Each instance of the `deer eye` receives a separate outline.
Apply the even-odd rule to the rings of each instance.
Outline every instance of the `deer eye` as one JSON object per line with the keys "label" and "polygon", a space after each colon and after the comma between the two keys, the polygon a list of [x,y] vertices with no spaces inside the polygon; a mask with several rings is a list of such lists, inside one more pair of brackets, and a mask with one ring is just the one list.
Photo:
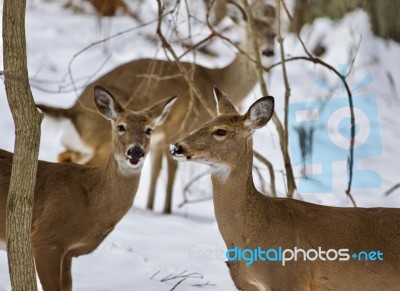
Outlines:
{"label": "deer eye", "polygon": [[218,129],[214,131],[213,134],[217,136],[221,136],[219,137],[225,136],[227,135],[227,131],[223,129]]}
{"label": "deer eye", "polygon": [[153,130],[154,129],[148,128],[145,130],[145,134],[150,136],[152,134]]}
{"label": "deer eye", "polygon": [[124,133],[126,130],[125,126],[123,125],[118,125],[117,128],[119,133]]}

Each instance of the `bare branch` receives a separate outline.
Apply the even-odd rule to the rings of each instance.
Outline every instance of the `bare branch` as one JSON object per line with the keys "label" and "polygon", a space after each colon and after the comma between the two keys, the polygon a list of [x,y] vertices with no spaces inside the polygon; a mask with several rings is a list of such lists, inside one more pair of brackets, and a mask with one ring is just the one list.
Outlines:
{"label": "bare branch", "polygon": [[[351,194],[351,188],[353,176],[354,153],[355,133],[355,119],[353,101],[352,94],[350,89],[346,81],[346,77],[347,76],[343,75],[330,65],[325,62],[317,57],[312,55],[308,50],[304,43],[296,26],[292,16],[286,5],[285,0],[279,0],[282,4],[290,21],[291,21],[294,30],[295,30],[297,37],[301,44],[308,58],[301,58],[320,64],[334,72],[340,79],[343,83],[347,92],[350,111],[351,127],[351,136],[349,152],[348,165],[347,163],[349,174],[348,184],[347,188],[346,193],[349,198],[354,206],[357,207],[356,203],[354,199]],[[283,60],[284,62],[288,60]]]}
{"label": "bare branch", "polygon": [[[76,58],[83,53],[91,48],[106,42],[112,39],[139,29],[149,25],[152,24],[157,23],[158,20],[153,20],[146,23],[121,31],[110,36],[95,42],[94,42],[78,51],[79,52],[75,53],[71,59],[68,64],[68,74],[75,93],[77,97],[79,96],[79,95],[72,72],[72,65]],[[91,112],[98,112],[84,105],[79,98],[77,100],[77,101],[82,107],[83,108]],[[171,13],[171,11],[167,12],[163,16],[167,15]]]}
{"label": "bare branch", "polygon": [[254,150],[253,153],[254,157],[267,166],[269,173],[270,177],[271,189],[271,194],[273,197],[277,197],[275,180],[275,176],[274,169],[272,164],[268,159],[263,156],[258,152]]}
{"label": "bare branch", "polygon": [[396,184],[387,190],[384,194],[386,196],[388,196],[392,193],[399,188],[400,188],[400,183],[398,183]]}
{"label": "bare branch", "polygon": [[208,287],[214,287],[218,285],[211,283],[208,281],[205,283],[194,284],[191,286],[196,287],[201,287],[199,288]]}
{"label": "bare branch", "polygon": [[[286,181],[288,189],[287,194],[288,198],[292,198],[296,187],[292,168],[290,158],[288,151],[287,143],[285,143],[285,130],[281,122],[275,113],[272,120],[277,130],[279,137],[281,150],[287,175],[286,176]],[[254,20],[253,15],[247,0],[242,0],[244,6],[248,21],[249,28],[252,36],[254,49],[255,50],[256,62],[258,70],[258,77],[263,96],[264,95],[268,95],[267,87],[263,75],[263,67],[261,62],[261,58],[259,52],[258,44],[256,40],[255,33]],[[285,106],[285,117],[287,114],[287,109]],[[271,168],[268,166],[269,170]],[[272,167],[272,163],[270,166]]]}
{"label": "bare branch", "polygon": [[190,187],[196,182],[205,176],[211,173],[211,170],[209,169],[197,175],[187,183],[183,190],[183,192],[184,200],[177,206],[180,208],[187,204],[192,203],[194,203],[206,201],[213,199],[212,198],[211,194],[209,197],[192,201],[189,201],[187,193],[190,192]]}
{"label": "bare branch", "polygon": [[[162,33],[161,26],[162,20],[164,16],[163,11],[164,9],[161,3],[161,0],[157,0],[158,6],[159,16],[157,24],[157,33],[162,43],[164,49],[170,53],[174,60],[177,66],[181,72],[183,77],[189,85],[191,93],[194,93],[194,97],[196,97],[204,107],[211,117],[215,117],[215,113],[208,105],[202,97],[200,92],[191,77],[194,73],[191,73],[183,66],[175,52]],[[192,102],[188,112],[192,110],[193,105]],[[190,97],[193,97],[193,94],[190,94]]]}

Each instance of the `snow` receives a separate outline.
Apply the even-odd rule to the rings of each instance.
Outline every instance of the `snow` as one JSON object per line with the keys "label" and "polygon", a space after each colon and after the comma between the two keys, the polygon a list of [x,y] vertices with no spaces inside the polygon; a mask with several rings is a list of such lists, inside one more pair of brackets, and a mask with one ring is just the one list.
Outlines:
{"label": "snow", "polygon": [[[163,204],[163,192],[166,182],[164,171],[158,187],[155,213],[144,210],[150,171],[149,158],[147,158],[134,208],[124,218],[94,253],[74,259],[73,264],[74,290],[169,290],[184,277],[170,278],[179,275],[187,277],[175,290],[197,290],[200,283],[207,290],[235,290],[224,260],[225,247],[214,217],[212,200],[177,207],[182,201],[183,188],[190,179],[207,170],[205,166],[186,163],[181,165],[177,177],[174,200],[174,214],[169,216],[158,214]],[[73,104],[81,88],[90,81],[117,65],[132,59],[147,57],[164,58],[162,50],[150,40],[155,37],[155,24],[131,31],[94,46],[80,54],[76,55],[81,49],[103,38],[138,25],[131,19],[123,16],[102,21],[101,28],[95,15],[77,15],[63,9],[60,1],[35,1],[28,5],[26,22],[28,51],[28,63],[33,94],[37,102],[66,107]],[[399,181],[397,152],[400,144],[399,97],[399,85],[400,45],[391,41],[382,40],[372,35],[367,15],[362,10],[351,12],[341,20],[318,19],[303,29],[302,35],[308,48],[312,48],[320,41],[328,48],[322,59],[336,67],[351,61],[356,47],[360,44],[348,82],[353,88],[369,73],[372,77],[372,82],[357,90],[357,94],[372,94],[376,97],[382,152],[379,156],[359,159],[359,167],[373,170],[381,176],[381,187],[368,189],[353,189],[352,193],[359,206],[371,207],[375,206],[400,207],[399,190],[386,198],[383,193]],[[329,94],[315,82],[318,77],[336,89],[333,99],[345,96],[336,77],[324,68],[303,62],[287,63],[291,92],[291,102],[319,100]],[[333,193],[298,193],[296,197],[319,204],[339,206],[352,206],[344,191],[347,185],[346,161],[338,161],[333,164]],[[276,130],[272,124],[255,133],[255,148],[266,156],[275,166],[277,187],[281,196],[285,191],[282,172],[283,167]],[[8,107],[3,83],[0,83],[0,116],[0,148],[12,151],[14,139],[13,121]],[[54,161],[57,154],[61,151],[60,132],[47,121],[42,124],[40,159]],[[284,88],[281,66],[266,76],[270,94],[276,97],[276,109],[282,121]],[[209,67],[225,65],[234,57],[233,50],[220,40],[210,47],[221,54],[215,59],[196,54],[196,61]],[[192,186],[188,197],[193,200],[208,198],[211,194],[210,182],[207,176]],[[10,290],[6,253],[0,250],[0,290]],[[291,33],[285,36],[286,53],[291,56],[304,55],[301,45]],[[256,87],[241,107],[241,113],[262,94]],[[153,19],[157,12],[153,4],[144,4],[145,20]],[[194,25],[197,40],[207,35],[207,30],[202,25]],[[68,71],[70,62],[75,85],[71,83]],[[257,162],[264,176],[269,177],[265,167]],[[189,29],[183,23],[180,28],[183,35]],[[296,167],[295,175],[300,177],[300,168]],[[236,30],[232,30],[231,34],[238,38]]]}

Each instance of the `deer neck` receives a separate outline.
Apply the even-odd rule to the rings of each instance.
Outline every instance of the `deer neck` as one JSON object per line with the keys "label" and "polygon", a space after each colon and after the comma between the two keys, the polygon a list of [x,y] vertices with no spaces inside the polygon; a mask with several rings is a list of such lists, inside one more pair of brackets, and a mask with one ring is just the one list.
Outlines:
{"label": "deer neck", "polygon": [[[252,174],[252,166],[253,162],[252,151],[248,151],[243,153],[238,159],[238,161],[234,167],[233,165],[227,174],[222,171],[227,169],[220,168],[214,171],[211,176],[212,178],[213,191],[214,209],[216,218],[222,235],[228,246],[231,241],[233,244],[233,237],[240,231],[240,224],[243,219],[247,201],[253,197],[257,192],[257,191],[254,185]],[[252,148],[250,144],[250,149]]]}
{"label": "deer neck", "polygon": [[246,33],[245,41],[241,43],[240,48],[243,52],[238,51],[234,60],[224,68],[214,69],[212,73],[213,77],[212,79],[215,85],[218,85],[228,96],[235,106],[238,106],[251,91],[257,83],[258,81],[257,67],[255,63],[248,58],[255,59],[254,47],[251,41],[249,41],[247,36],[249,32]]}
{"label": "deer neck", "polygon": [[120,167],[113,154],[112,153],[109,157],[107,162],[104,167],[99,168],[97,189],[97,193],[95,193],[96,199],[101,209],[104,205],[104,211],[110,212],[111,208],[113,212],[111,216],[120,218],[128,211],[132,204],[135,197],[140,179],[141,170],[128,172]]}

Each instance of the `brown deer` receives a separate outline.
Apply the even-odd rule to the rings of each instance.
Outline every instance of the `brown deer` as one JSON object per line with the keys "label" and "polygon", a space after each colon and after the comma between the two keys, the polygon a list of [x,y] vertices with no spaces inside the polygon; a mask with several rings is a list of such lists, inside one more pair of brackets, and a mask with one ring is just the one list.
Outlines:
{"label": "brown deer", "polygon": [[[119,9],[123,14],[127,14],[129,15],[131,13],[128,6],[127,5],[124,0],[86,0],[86,1],[91,3],[97,12],[100,16],[112,16],[116,15],[116,13]],[[66,8],[70,8],[75,12],[82,12],[83,8],[80,7],[76,2],[76,0],[68,0],[66,4],[65,5]]]}
{"label": "brown deer", "polygon": [[[145,110],[136,112],[127,110],[107,91],[97,85],[94,89],[94,97],[96,105],[101,114],[112,123],[112,150],[108,160],[102,167],[91,167],[68,163],[62,164],[57,164],[39,161],[34,200],[31,238],[34,257],[39,278],[45,291],[66,290],[72,290],[71,265],[73,257],[84,255],[94,251],[131,207],[138,187],[141,171],[145,157],[149,150],[150,137],[154,127],[163,123],[177,97],[165,99]],[[6,204],[10,179],[13,154],[0,149],[0,246],[5,247],[6,237]]]}
{"label": "brown deer", "polygon": [[[175,145],[171,145],[170,152],[175,159],[182,161],[192,161],[208,164],[212,169],[212,183],[215,214],[219,229],[229,252],[247,249],[252,250],[275,249],[292,249],[298,248],[313,252],[312,258],[299,251],[295,261],[293,253],[283,251],[284,264],[278,261],[258,259],[251,264],[231,254],[228,264],[232,278],[238,289],[247,291],[256,290],[292,291],[309,290],[350,290],[354,291],[393,290],[400,290],[400,209],[386,208],[345,208],[322,206],[291,199],[267,197],[255,189],[252,174],[252,133],[267,124],[274,112],[274,97],[264,97],[255,102],[244,115],[240,115],[222,92],[215,88],[219,116]],[[320,252],[332,250],[315,259],[316,250]],[[341,249],[340,261],[334,253]],[[248,260],[250,255],[248,251],[246,255],[242,253]]]}
{"label": "brown deer", "polygon": [[[155,133],[154,144],[151,148],[152,170],[151,180],[147,205],[147,209],[153,209],[156,185],[161,168],[163,155],[168,155],[168,144],[180,138],[198,128],[213,117],[198,98],[190,99],[191,90],[175,62],[159,60],[143,59],[123,64],[103,76],[85,89],[74,106],[68,109],[55,108],[42,105],[38,105],[46,115],[68,121],[70,131],[76,138],[72,139],[68,134],[63,142],[67,151],[58,156],[63,160],[94,165],[99,165],[104,163],[111,149],[109,132],[103,130],[105,125],[102,119],[91,113],[89,109],[94,108],[94,104],[90,95],[93,89],[94,84],[99,84],[108,88],[113,92],[121,97],[121,101],[130,109],[138,110],[160,100],[159,92],[169,95],[179,95],[180,97],[167,120]],[[240,102],[246,97],[257,82],[257,67],[247,56],[254,57],[253,41],[249,41],[249,29],[246,24],[244,10],[237,4],[231,4],[230,14],[233,19],[244,26],[246,32],[241,47],[245,54],[238,53],[235,59],[226,67],[213,69],[190,63],[183,63],[184,67],[193,73],[193,80],[202,97],[209,108],[213,108],[212,84],[216,84],[228,92],[236,104]],[[254,11],[257,40],[262,54],[264,58],[269,59],[274,55],[275,21],[275,9],[271,6],[265,6]],[[171,213],[171,207],[173,184],[177,166],[175,162],[168,158],[168,176],[166,198],[163,213]],[[193,107],[189,106],[193,99]]]}

